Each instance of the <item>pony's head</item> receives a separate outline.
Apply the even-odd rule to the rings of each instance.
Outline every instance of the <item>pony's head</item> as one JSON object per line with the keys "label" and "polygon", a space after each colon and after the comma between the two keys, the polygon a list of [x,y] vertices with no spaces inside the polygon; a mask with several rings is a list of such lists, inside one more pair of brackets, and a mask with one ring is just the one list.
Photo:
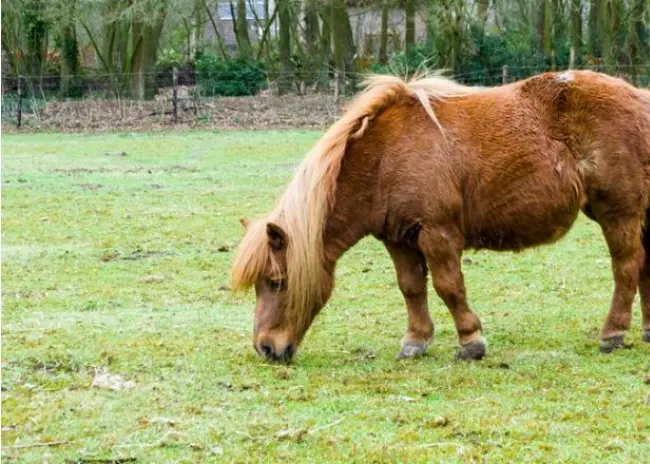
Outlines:
{"label": "pony's head", "polygon": [[[256,296],[256,306],[253,337],[253,345],[258,354],[270,360],[287,362],[291,360],[310,325],[325,303],[331,291],[332,281],[331,273],[325,272],[321,264],[316,270],[302,269],[295,264],[295,254],[301,249],[293,244],[286,225],[279,220],[271,220],[267,218],[253,223],[243,220],[242,224],[247,229],[234,267],[233,278],[235,290],[254,287]],[[316,276],[321,279],[315,290],[310,279]],[[311,289],[312,293],[305,293],[305,289]]]}

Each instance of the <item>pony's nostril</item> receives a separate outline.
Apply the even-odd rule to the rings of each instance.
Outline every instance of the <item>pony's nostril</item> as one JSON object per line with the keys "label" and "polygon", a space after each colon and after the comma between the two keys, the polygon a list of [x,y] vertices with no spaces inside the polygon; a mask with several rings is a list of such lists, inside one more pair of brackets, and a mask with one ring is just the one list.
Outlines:
{"label": "pony's nostril", "polygon": [[267,343],[263,343],[262,345],[261,343],[261,349],[262,353],[265,357],[269,358],[273,357],[274,353],[274,351],[272,345]]}
{"label": "pony's nostril", "polygon": [[285,350],[283,357],[285,361],[290,361],[295,353],[295,347],[293,344],[289,344]]}

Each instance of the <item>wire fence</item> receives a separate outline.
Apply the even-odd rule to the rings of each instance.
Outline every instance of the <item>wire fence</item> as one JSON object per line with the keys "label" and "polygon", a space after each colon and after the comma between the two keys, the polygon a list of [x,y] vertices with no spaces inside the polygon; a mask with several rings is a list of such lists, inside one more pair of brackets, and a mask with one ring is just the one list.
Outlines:
{"label": "wire fence", "polygon": [[[233,77],[232,73],[212,73],[207,77],[198,78],[194,70],[187,68],[144,74],[95,74],[83,76],[2,76],[2,124],[4,129],[14,127],[36,130],[54,130],[71,131],[123,129],[128,130],[164,128],[174,125],[238,128],[275,128],[279,127],[320,128],[327,126],[340,115],[342,103],[359,90],[360,83],[369,73],[339,73],[335,71],[278,73],[260,78],[246,73]],[[459,82],[470,85],[493,86],[516,81],[549,70],[541,66],[505,66],[493,69],[484,69],[448,76]],[[601,66],[588,68],[621,77],[638,86],[650,86],[650,66],[619,66],[611,69]],[[134,89],[144,89],[136,98]],[[283,82],[287,84],[281,93]]]}

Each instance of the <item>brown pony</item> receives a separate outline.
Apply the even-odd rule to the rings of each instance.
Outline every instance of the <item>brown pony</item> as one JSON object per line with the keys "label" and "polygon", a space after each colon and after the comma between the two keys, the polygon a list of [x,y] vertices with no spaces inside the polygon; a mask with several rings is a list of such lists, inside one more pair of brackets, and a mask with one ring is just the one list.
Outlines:
{"label": "brown pony", "polygon": [[438,76],[406,82],[390,76],[372,77],[367,88],[309,153],[274,209],[264,218],[248,225],[233,268],[233,289],[242,290],[255,286],[257,301],[254,329],[254,346],[258,353],[272,360],[290,360],[305,333],[332,293],[335,264],[342,254],[363,237],[371,234],[383,242],[392,258],[408,312],[408,326],[399,355],[400,359],[424,354],[435,330],[427,308],[427,275],[430,270],[435,290],[452,314],[460,342],[459,358],[480,360],[487,350],[478,316],[468,306],[461,268],[461,253],[466,249],[518,250],[557,241],[569,231],[580,210],[600,224],[611,254],[615,288],[611,306],[600,335],[600,350],[607,353],[621,346],[631,321],[631,306],[638,286],[641,292],[644,340],[650,342],[650,252],[650,231],[643,232],[643,226],[650,218],[650,93],[607,75],[586,71],[572,71],[548,73],[497,88],[469,88]]}

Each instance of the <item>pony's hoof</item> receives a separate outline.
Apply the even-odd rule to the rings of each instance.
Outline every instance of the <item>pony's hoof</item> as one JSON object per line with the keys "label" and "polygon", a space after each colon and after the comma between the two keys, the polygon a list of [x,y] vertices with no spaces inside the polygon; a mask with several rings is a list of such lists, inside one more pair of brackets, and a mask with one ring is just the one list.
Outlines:
{"label": "pony's hoof", "polygon": [[617,349],[625,347],[624,340],[624,335],[618,335],[613,337],[600,341],[599,349],[601,353],[609,354],[610,353]]}
{"label": "pony's hoof", "polygon": [[482,337],[478,339],[461,346],[459,350],[456,355],[456,358],[462,360],[481,360],[486,354],[487,343],[485,339]]}
{"label": "pony's hoof", "polygon": [[647,329],[644,329],[643,337],[643,341],[646,342],[650,343],[650,328],[645,328]]}
{"label": "pony's hoof", "polygon": [[424,355],[427,351],[427,345],[423,343],[419,343],[407,342],[409,343],[404,343],[399,354],[397,355],[397,359],[406,359],[419,357]]}

